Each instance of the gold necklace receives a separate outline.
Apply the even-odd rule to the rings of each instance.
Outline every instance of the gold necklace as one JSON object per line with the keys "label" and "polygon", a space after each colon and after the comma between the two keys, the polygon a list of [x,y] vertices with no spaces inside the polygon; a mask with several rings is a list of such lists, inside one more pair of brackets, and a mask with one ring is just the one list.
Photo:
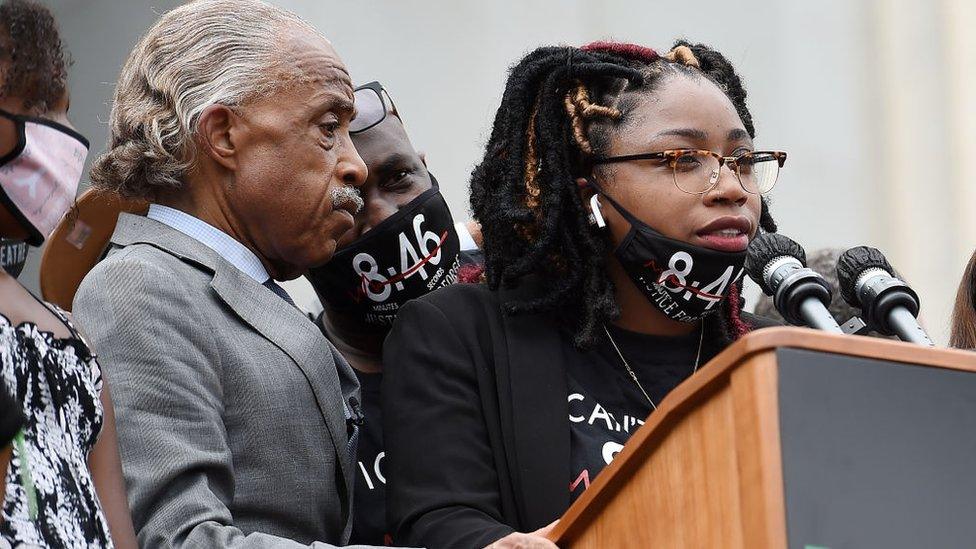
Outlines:
{"label": "gold necklace", "polygon": [[[604,330],[608,338],[626,370],[631,378],[638,387],[652,407],[652,411],[656,411],[656,405],[645,390],[639,381],[634,370],[630,367],[610,333],[605,323]],[[700,337],[692,374],[696,373],[699,366],[700,357],[702,348],[704,332],[704,320],[702,320]]]}

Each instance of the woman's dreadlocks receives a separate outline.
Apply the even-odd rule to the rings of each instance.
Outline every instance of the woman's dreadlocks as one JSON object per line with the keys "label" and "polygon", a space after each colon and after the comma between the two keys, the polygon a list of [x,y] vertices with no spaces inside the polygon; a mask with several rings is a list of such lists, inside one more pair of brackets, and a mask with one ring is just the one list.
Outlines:
{"label": "woman's dreadlocks", "polygon": [[[485,273],[489,287],[512,286],[525,275],[539,275],[542,293],[530,300],[506,303],[507,314],[558,311],[573,319],[577,347],[590,346],[601,324],[620,315],[605,263],[611,246],[603,232],[590,225],[588,215],[579,195],[576,179],[591,174],[591,158],[605,154],[613,130],[621,125],[638,101],[631,92],[653,93],[666,75],[680,73],[706,77],[724,91],[734,105],[750,137],[754,136],[753,122],[745,102],[746,93],[737,74],[722,54],[706,46],[679,41],[667,55],[661,56],[647,47],[601,41],[582,47],[545,47],[534,50],[512,68],[482,162],[474,169],[471,182],[471,205],[484,234]],[[750,329],[740,319],[741,300],[738,287],[731,288],[730,299],[722,302],[715,335],[728,343]],[[760,227],[768,232],[775,232],[776,226],[763,200]]]}

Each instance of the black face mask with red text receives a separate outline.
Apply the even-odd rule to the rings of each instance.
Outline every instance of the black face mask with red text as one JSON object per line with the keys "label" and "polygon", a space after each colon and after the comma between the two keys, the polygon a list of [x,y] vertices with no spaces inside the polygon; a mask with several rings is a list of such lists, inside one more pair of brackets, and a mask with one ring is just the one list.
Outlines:
{"label": "black face mask with red text", "polygon": [[400,306],[410,300],[457,281],[460,247],[452,216],[435,179],[431,175],[432,187],[369,231],[358,240],[336,253],[330,262],[311,271],[309,277],[327,308],[358,319],[364,328],[385,331],[391,327]]}
{"label": "black face mask with red text", "polygon": [[633,282],[651,303],[669,318],[676,321],[693,322],[719,310],[719,303],[727,298],[730,287],[743,276],[746,252],[724,252],[696,246],[666,237],[638,219],[603,192],[599,191],[600,195],[608,200],[631,225],[630,231],[613,253]]}

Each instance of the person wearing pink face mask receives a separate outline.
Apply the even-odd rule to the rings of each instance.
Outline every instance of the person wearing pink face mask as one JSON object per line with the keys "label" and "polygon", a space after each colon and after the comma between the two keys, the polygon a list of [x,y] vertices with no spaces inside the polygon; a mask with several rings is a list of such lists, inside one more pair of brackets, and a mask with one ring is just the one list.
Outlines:
{"label": "person wearing pink face mask", "polygon": [[[0,516],[0,547],[136,547],[122,476],[109,391],[93,353],[62,310],[41,301],[5,270],[0,268],[0,390],[19,407],[24,420],[11,448],[0,453],[2,512]],[[11,0],[0,4],[0,237],[6,242],[24,241],[37,247],[43,243],[74,201],[90,144],[73,128],[67,117],[68,103],[64,54],[53,17],[46,8],[20,0]]]}

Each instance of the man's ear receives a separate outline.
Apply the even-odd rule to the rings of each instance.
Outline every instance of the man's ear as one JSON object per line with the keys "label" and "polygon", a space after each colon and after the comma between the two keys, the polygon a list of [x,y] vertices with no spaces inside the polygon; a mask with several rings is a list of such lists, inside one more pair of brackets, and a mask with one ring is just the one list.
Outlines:
{"label": "man's ear", "polygon": [[198,145],[203,153],[228,170],[237,171],[237,150],[242,121],[236,113],[225,105],[215,104],[207,107],[201,113],[198,123],[197,136]]}
{"label": "man's ear", "polygon": [[465,222],[466,227],[472,239],[480,250],[483,248],[483,236],[481,224],[477,220],[472,219]]}
{"label": "man's ear", "polygon": [[417,151],[418,154],[424,166],[427,167],[426,156],[426,152],[424,151]]}

